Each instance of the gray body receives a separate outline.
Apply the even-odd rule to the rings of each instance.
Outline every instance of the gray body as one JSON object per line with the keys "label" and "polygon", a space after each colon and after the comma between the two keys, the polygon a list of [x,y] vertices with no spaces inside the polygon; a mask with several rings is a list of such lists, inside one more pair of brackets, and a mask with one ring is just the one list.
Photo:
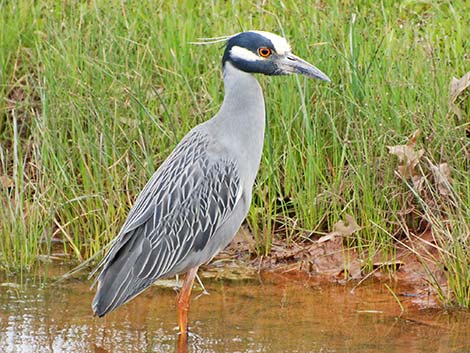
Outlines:
{"label": "gray body", "polygon": [[[211,119],[195,127],[188,133],[154,174],[140,194],[130,212],[118,236],[96,270],[102,269],[97,279],[98,289],[92,305],[94,311],[97,315],[102,316],[133,298],[158,279],[175,275],[199,266],[212,258],[231,241],[247,214],[251,202],[253,185],[259,168],[263,146],[265,125],[265,106],[261,87],[252,74],[257,72],[272,75],[296,73],[327,80],[326,76],[313,66],[292,55],[284,39],[265,32],[244,32],[229,39],[223,60],[225,95],[223,103],[218,113]],[[272,50],[272,59],[260,58],[259,63],[253,55],[259,47]],[[270,40],[279,40],[277,45]],[[280,53],[283,46],[288,49]]]}
{"label": "gray body", "polygon": [[[228,64],[224,72],[224,78],[226,95],[220,110],[213,118],[195,127],[185,138],[194,139],[194,132],[199,133],[207,139],[207,144],[205,151],[209,163],[221,163],[235,166],[230,172],[238,176],[237,193],[231,195],[235,200],[234,208],[230,208],[230,212],[219,220],[219,223],[203,249],[191,252],[166,275],[172,276],[186,271],[191,268],[199,266],[213,258],[217,253],[228,245],[240,227],[248,212],[252,196],[252,188],[259,168],[263,146],[265,123],[265,106],[261,87],[253,75],[245,73]],[[249,104],[237,104],[240,100]]]}
{"label": "gray body", "polygon": [[[217,253],[228,245],[240,227],[248,212],[251,202],[253,185],[259,168],[263,147],[265,124],[265,105],[262,90],[258,82],[253,75],[246,73],[235,68],[228,63],[224,71],[225,93],[225,98],[220,110],[211,120],[197,126],[194,130],[199,131],[208,138],[207,155],[209,162],[221,161],[233,163],[235,167],[232,172],[238,176],[237,193],[235,197],[235,205],[228,215],[223,218],[208,242],[205,248],[199,252],[193,252],[172,271],[171,275],[177,274],[202,264],[213,258]],[[242,100],[246,104],[239,104]]]}

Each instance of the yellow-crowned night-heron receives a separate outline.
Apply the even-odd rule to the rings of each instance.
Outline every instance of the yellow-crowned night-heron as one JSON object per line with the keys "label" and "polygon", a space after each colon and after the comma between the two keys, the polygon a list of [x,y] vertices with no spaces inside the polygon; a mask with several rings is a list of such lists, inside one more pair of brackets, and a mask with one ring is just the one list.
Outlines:
{"label": "yellow-crowned night-heron", "polygon": [[97,279],[98,287],[92,306],[96,315],[102,316],[130,300],[160,278],[188,272],[178,298],[178,322],[181,333],[186,332],[190,293],[198,267],[211,259],[230,242],[247,214],[252,196],[252,189],[259,167],[263,146],[265,123],[265,107],[262,89],[253,74],[284,75],[296,73],[329,82],[328,77],[317,68],[291,53],[290,46],[284,38],[268,32],[248,31],[228,37],[222,61],[225,95],[221,108],[213,118],[193,128],[182,140],[154,174],[138,197],[117,237],[96,270],[102,269]]}

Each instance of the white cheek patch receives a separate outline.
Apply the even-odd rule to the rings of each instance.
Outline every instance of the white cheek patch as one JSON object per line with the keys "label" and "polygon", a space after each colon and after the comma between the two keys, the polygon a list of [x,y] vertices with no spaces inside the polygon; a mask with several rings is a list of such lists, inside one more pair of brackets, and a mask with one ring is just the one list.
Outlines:
{"label": "white cheek patch", "polygon": [[258,55],[247,49],[239,46],[233,46],[230,51],[231,56],[232,58],[236,58],[247,61],[257,61],[261,59]]}
{"label": "white cheek patch", "polygon": [[285,55],[291,51],[291,48],[289,44],[286,39],[275,34],[269,32],[259,31],[252,31],[250,32],[256,33],[265,37],[271,41],[277,54],[281,55]]}

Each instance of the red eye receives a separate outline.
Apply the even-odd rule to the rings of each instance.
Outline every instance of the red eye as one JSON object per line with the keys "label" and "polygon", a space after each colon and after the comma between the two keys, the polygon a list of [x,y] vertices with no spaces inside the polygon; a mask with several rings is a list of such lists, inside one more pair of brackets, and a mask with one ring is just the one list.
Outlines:
{"label": "red eye", "polygon": [[262,57],[266,58],[270,56],[272,52],[270,51],[272,50],[266,47],[263,47],[258,49],[258,54]]}

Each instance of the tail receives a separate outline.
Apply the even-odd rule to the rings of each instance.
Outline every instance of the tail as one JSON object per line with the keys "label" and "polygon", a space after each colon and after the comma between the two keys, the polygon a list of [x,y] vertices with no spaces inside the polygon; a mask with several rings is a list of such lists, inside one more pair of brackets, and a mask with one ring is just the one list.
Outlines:
{"label": "tail", "polygon": [[[125,244],[118,249],[115,254],[111,254],[103,265],[103,269],[97,278],[98,286],[97,291],[92,303],[92,308],[95,315],[102,317],[113,310],[129,301],[151,285],[155,281],[152,279],[144,279],[137,277],[138,270],[135,270],[135,264],[145,248],[143,239],[135,240],[139,237],[133,237]],[[113,252],[112,248],[109,252]]]}

